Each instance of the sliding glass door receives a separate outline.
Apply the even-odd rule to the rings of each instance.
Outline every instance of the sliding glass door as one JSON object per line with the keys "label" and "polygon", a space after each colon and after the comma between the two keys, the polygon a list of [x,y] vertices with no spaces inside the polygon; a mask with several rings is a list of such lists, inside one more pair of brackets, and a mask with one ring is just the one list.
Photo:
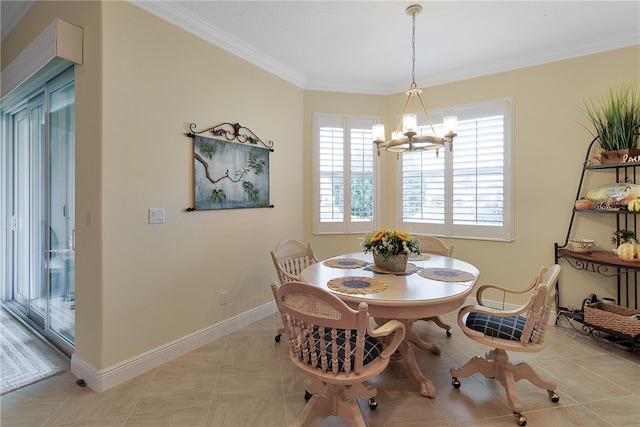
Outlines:
{"label": "sliding glass door", "polygon": [[74,269],[75,262],[74,225],[75,114],[74,109],[75,89],[72,68],[19,101],[2,108],[5,131],[3,135],[7,164],[7,198],[6,202],[10,218],[10,231],[7,235],[7,280],[3,295],[7,306],[38,329],[51,341],[68,354],[73,351],[75,330],[75,292]]}
{"label": "sliding glass door", "polygon": [[74,82],[63,82],[52,88],[49,98],[49,159],[47,217],[49,226],[48,267],[49,289],[48,304],[49,308],[48,329],[73,345],[75,325],[75,282],[74,278],[75,254],[75,206],[74,202],[75,162],[75,143]]}

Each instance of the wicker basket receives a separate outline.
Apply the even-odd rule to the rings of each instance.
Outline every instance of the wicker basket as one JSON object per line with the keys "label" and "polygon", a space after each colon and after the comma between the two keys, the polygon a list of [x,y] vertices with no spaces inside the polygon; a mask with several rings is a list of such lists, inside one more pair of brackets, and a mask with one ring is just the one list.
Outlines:
{"label": "wicker basket", "polygon": [[629,317],[635,314],[640,314],[640,311],[612,304],[607,304],[600,302],[592,304],[584,305],[584,319],[586,323],[626,335],[634,337],[640,334],[640,320]]}

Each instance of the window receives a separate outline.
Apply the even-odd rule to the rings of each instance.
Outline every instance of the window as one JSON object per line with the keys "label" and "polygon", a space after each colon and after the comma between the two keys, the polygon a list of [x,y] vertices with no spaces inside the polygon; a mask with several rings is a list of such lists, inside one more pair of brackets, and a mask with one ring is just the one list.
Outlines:
{"label": "window", "polygon": [[[508,241],[513,239],[511,183],[512,109],[512,99],[504,99],[448,109],[444,111],[430,113],[433,123],[441,123],[445,115],[458,115],[458,136],[454,139],[452,152],[446,147],[437,153],[431,151],[403,153],[399,172],[400,198],[400,226],[415,233],[453,237]],[[429,126],[423,126],[419,130],[426,135],[431,134]]]}
{"label": "window", "polygon": [[376,148],[372,141],[372,125],[378,122],[376,118],[318,114],[314,114],[314,160],[316,180],[314,184],[314,233],[363,233],[371,230],[377,222],[376,196],[377,180],[377,159]]}

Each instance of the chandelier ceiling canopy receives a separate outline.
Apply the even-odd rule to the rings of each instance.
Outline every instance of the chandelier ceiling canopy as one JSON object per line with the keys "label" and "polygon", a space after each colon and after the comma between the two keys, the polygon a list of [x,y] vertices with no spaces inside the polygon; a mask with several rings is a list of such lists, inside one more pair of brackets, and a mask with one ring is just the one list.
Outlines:
{"label": "chandelier ceiling canopy", "polygon": [[[447,143],[451,151],[453,139],[456,135],[457,117],[449,116],[444,118],[444,136],[437,136],[436,132],[421,96],[422,90],[418,88],[415,79],[415,17],[422,12],[422,6],[417,3],[406,8],[406,14],[412,16],[412,82],[409,89],[405,92],[407,97],[401,117],[394,132],[392,132],[390,140],[385,140],[385,133],[384,124],[374,124],[373,129],[373,139],[379,154],[382,147],[388,151],[399,153],[409,151],[419,151],[438,150]],[[432,135],[418,135],[418,129],[416,109],[416,103],[424,114],[431,129]]]}

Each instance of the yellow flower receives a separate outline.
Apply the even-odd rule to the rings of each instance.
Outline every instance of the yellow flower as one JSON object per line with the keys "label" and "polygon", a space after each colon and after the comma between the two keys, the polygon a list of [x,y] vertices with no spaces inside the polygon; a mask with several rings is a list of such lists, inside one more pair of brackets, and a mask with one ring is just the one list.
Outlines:
{"label": "yellow flower", "polygon": [[384,237],[386,230],[385,228],[382,228],[377,231],[373,233],[370,239],[371,242],[379,241],[380,240]]}
{"label": "yellow flower", "polygon": [[407,242],[411,240],[411,235],[407,232],[398,230],[394,230],[394,232],[400,240]]}

